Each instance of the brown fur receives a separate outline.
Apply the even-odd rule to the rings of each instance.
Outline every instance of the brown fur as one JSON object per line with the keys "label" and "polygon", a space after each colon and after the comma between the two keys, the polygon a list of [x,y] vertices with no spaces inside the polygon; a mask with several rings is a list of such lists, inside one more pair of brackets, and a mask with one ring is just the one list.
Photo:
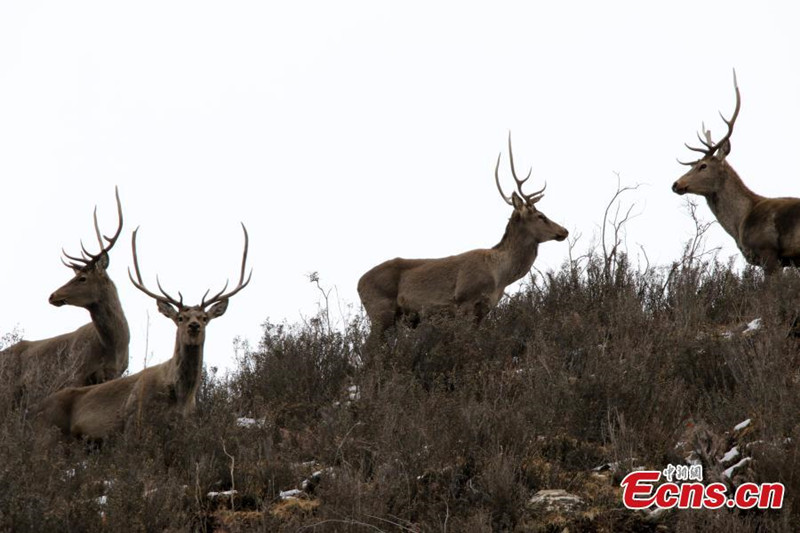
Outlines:
{"label": "brown fur", "polygon": [[358,282],[358,293],[372,323],[373,331],[382,332],[402,316],[419,317],[442,310],[447,312],[471,316],[480,321],[490,309],[498,303],[506,286],[524,276],[530,269],[537,255],[539,243],[551,240],[564,240],[568,235],[568,231],[539,212],[531,202],[524,201],[514,192],[513,197],[514,209],[501,242],[491,249],[477,249],[449,257],[433,259],[411,259],[395,258],[380,264],[365,273]]}
{"label": "brown fur", "polygon": [[[23,340],[0,353],[0,375],[14,383],[17,397],[26,391],[35,395],[46,394],[67,386],[78,386],[99,383],[118,377],[127,369],[128,363],[129,328],[114,284],[107,274],[109,259],[108,252],[122,228],[121,208],[118,195],[119,228],[114,238],[106,238],[111,244],[104,248],[101,240],[101,252],[95,256],[86,256],[69,264],[75,273],[74,277],[50,296],[49,301],[54,306],[70,305],[84,308],[89,311],[92,321],[71,332],[45,339],[33,341]],[[95,224],[99,240],[99,230]]]}
{"label": "brown fur", "polygon": [[226,293],[224,289],[206,301],[204,296],[200,306],[187,306],[170,296],[159,287],[161,295],[149,291],[142,282],[136,251],[136,237],[138,230],[133,232],[132,243],[136,279],[129,273],[129,277],[135,286],[156,300],[159,312],[171,319],[177,326],[175,349],[170,360],[130,376],[95,385],[67,388],[49,396],[34,410],[37,423],[43,426],[57,426],[64,434],[92,439],[102,439],[132,423],[153,423],[154,419],[166,416],[185,416],[194,411],[197,391],[202,377],[205,330],[209,321],[223,315],[227,308],[230,298],[250,283],[250,276],[245,282],[245,270],[248,245],[247,232],[243,225],[245,243],[239,283],[236,288]]}
{"label": "brown fur", "polygon": [[197,306],[179,310],[159,304],[159,311],[173,319],[178,327],[174,352],[170,360],[132,375],[95,385],[80,387],[69,387],[47,397],[35,412],[39,423],[46,426],[57,426],[65,434],[93,439],[102,439],[122,430],[128,424],[149,421],[154,417],[172,414],[184,416],[194,411],[197,391],[202,376],[203,350],[205,327],[208,321],[223,314],[228,304],[227,299],[218,303],[207,312]]}
{"label": "brown fur", "polygon": [[746,260],[751,264],[763,267],[766,274],[772,274],[782,267],[800,265],[800,198],[767,198],[752,192],[725,159],[730,149],[731,144],[727,143],[714,152],[693,163],[691,169],[673,184],[672,191],[678,194],[692,193],[705,197],[711,210],[725,231],[733,237]]}

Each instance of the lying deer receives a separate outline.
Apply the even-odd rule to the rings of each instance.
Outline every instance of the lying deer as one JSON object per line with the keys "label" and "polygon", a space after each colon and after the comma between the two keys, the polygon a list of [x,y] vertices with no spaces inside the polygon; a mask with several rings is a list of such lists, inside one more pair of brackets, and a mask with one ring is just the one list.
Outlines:
{"label": "lying deer", "polygon": [[64,389],[46,398],[37,410],[38,423],[48,426],[56,425],[65,434],[98,440],[120,431],[133,422],[152,422],[155,417],[172,415],[185,416],[195,410],[196,396],[202,375],[205,329],[209,321],[225,314],[230,298],[249,284],[252,273],[244,280],[249,238],[243,224],[245,240],[239,283],[233,290],[226,292],[227,283],[219,293],[206,301],[207,290],[199,306],[185,306],[181,293],[177,300],[164,291],[159,282],[160,295],[146,289],[140,273],[136,249],[137,228],[132,237],[133,260],[136,278],[128,274],[135,287],[157,301],[158,311],[175,322],[177,328],[174,352],[170,360],[132,375],[97,385]]}
{"label": "lying deer", "polygon": [[112,237],[102,235],[98,225],[96,207],[94,213],[94,229],[101,250],[95,254],[88,252],[81,241],[81,257],[64,254],[69,261],[61,261],[74,271],[74,277],[50,296],[48,301],[55,306],[71,305],[85,308],[89,311],[92,321],[72,332],[46,339],[33,341],[23,340],[0,352],[0,365],[5,373],[5,379],[13,380],[19,390],[30,390],[35,384],[47,394],[65,386],[76,386],[101,383],[119,376],[128,368],[129,329],[115,285],[108,275],[109,252],[119,237],[123,224],[122,210],[118,192],[115,190],[118,216],[118,228]]}
{"label": "lying deer", "polygon": [[762,267],[768,276],[783,267],[800,265],[800,199],[788,197],[780,198],[769,198],[756,194],[747,187],[726,159],[731,150],[730,138],[741,107],[741,98],[734,71],[734,84],[736,96],[735,110],[730,120],[723,118],[728,130],[725,136],[715,144],[712,140],[711,133],[703,127],[704,139],[698,135],[703,148],[686,146],[690,149],[704,155],[698,160],[682,164],[692,167],[672,185],[673,192],[682,195],[688,193],[696,194],[704,197],[713,213],[725,231],[733,237],[748,263]]}
{"label": "lying deer", "polygon": [[528,194],[522,192],[522,186],[531,177],[531,170],[523,180],[518,179],[515,170],[509,133],[508,145],[511,170],[517,189],[509,198],[504,194],[499,181],[499,167],[502,154],[498,155],[495,171],[495,181],[501,196],[513,209],[501,241],[491,249],[477,249],[449,257],[433,259],[413,259],[395,258],[380,264],[365,273],[358,282],[358,293],[372,324],[373,331],[383,332],[403,316],[418,317],[441,310],[469,316],[480,322],[487,312],[499,302],[506,286],[518,280],[528,273],[537,255],[539,243],[553,240],[562,241],[568,237],[568,231],[537,210],[535,204],[542,199],[544,189]]}

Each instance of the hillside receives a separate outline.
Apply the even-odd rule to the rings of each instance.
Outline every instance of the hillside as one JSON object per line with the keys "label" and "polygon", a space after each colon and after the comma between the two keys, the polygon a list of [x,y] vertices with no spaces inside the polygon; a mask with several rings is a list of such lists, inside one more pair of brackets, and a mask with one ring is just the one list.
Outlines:
{"label": "hillside", "polygon": [[[9,412],[0,427],[0,529],[20,531],[565,531],[793,531],[800,518],[800,370],[795,322],[799,313],[800,275],[792,270],[765,281],[759,272],[713,261],[686,260],[663,268],[635,269],[621,256],[609,262],[591,253],[541,277],[531,278],[521,291],[505,299],[480,326],[442,317],[412,329],[402,326],[384,342],[366,341],[369,326],[359,314],[342,330],[330,330],[325,312],[304,324],[265,324],[258,347],[238,346],[238,370],[224,379],[209,368],[194,418],[159,427],[142,426],[87,453],[87,444],[33,434],[22,410]],[[620,479],[636,467],[657,470],[690,460],[703,464],[704,482],[721,481],[731,488],[745,481],[783,482],[787,493],[782,511],[674,510],[661,513],[630,511],[621,506]],[[539,491],[563,489],[562,495]]]}

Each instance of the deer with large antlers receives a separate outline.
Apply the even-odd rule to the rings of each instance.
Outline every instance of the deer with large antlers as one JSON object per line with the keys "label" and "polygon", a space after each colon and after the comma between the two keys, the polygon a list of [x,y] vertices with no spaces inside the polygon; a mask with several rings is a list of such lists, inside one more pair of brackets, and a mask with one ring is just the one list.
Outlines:
{"label": "deer with large antlers", "polygon": [[242,225],[245,241],[239,281],[236,287],[226,293],[227,281],[222,290],[207,300],[208,290],[204,295],[200,304],[194,306],[184,305],[181,292],[178,300],[169,295],[157,280],[160,295],[146,288],[140,273],[136,248],[137,228],[132,237],[133,260],[136,278],[129,272],[130,279],[137,288],[156,301],[158,310],[177,325],[174,353],[170,360],[132,375],[96,385],[64,389],[46,398],[36,411],[40,424],[60,427],[63,433],[95,440],[104,438],[125,428],[127,424],[152,421],[157,416],[186,416],[194,410],[197,392],[202,375],[205,328],[209,322],[225,313],[230,298],[249,284],[252,272],[245,278],[248,243],[247,229]]}
{"label": "deer with large antlers", "polygon": [[770,275],[785,266],[800,266],[800,198],[769,198],[756,194],[747,187],[726,159],[731,150],[730,138],[741,107],[741,97],[734,70],[734,85],[736,97],[735,109],[730,120],[721,117],[727,126],[727,133],[715,144],[708,129],[702,124],[703,136],[697,135],[703,147],[693,147],[686,144],[689,149],[703,154],[699,160],[679,163],[692,167],[672,185],[672,191],[680,195],[690,193],[704,196],[710,208],[724,230],[734,238],[739,249],[750,264],[763,267],[765,274]]}
{"label": "deer with large antlers", "polygon": [[5,378],[13,380],[18,396],[35,385],[44,394],[66,386],[100,383],[120,376],[128,367],[129,329],[115,285],[108,275],[109,252],[116,242],[122,230],[123,218],[118,190],[115,189],[118,219],[118,227],[111,238],[102,234],[99,228],[96,206],[94,212],[94,227],[100,250],[97,254],[89,252],[81,241],[81,256],[74,256],[63,252],[67,260],[61,261],[74,272],[74,277],[50,295],[49,302],[55,306],[71,305],[85,308],[89,311],[92,321],[72,332],[46,339],[33,341],[23,340],[0,352],[0,365],[4,370]]}
{"label": "deer with large antlers", "polygon": [[396,258],[377,265],[362,276],[358,283],[358,293],[372,324],[373,332],[382,333],[402,317],[420,318],[429,313],[442,310],[472,317],[479,323],[487,312],[499,302],[506,286],[523,277],[530,269],[537,256],[539,243],[553,240],[562,241],[568,237],[568,231],[545,216],[535,205],[543,198],[544,188],[526,195],[521,188],[531,175],[531,170],[524,179],[518,179],[515,169],[509,133],[508,143],[510,166],[517,190],[507,197],[501,187],[499,179],[500,153],[495,168],[495,181],[501,196],[513,209],[501,241],[491,249],[476,249],[449,257],[433,259],[412,259]]}

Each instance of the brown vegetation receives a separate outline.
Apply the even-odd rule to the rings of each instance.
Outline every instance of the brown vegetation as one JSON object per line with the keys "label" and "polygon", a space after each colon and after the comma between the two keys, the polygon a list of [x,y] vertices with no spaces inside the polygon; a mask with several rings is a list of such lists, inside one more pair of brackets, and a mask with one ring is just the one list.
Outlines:
{"label": "brown vegetation", "polygon": [[[400,326],[388,342],[365,354],[365,317],[355,316],[343,331],[331,331],[322,319],[294,326],[265,323],[262,341],[253,350],[241,345],[237,372],[226,378],[206,376],[198,392],[196,415],[173,427],[147,427],[87,456],[81,443],[66,442],[33,455],[35,442],[22,411],[2,421],[0,428],[0,530],[383,531],[651,531],[792,532],[800,519],[800,451],[798,347],[793,328],[800,296],[800,275],[791,270],[765,280],[755,268],[738,271],[712,260],[678,262],[670,268],[636,271],[621,253],[610,270],[604,258],[591,254],[531,282],[496,307],[479,326],[442,316],[415,330]],[[718,474],[718,453],[733,438],[732,427],[750,417],[752,429],[738,441],[752,460],[742,475],[753,481],[781,481],[788,495],[782,511],[672,511],[656,517],[622,508],[619,478],[636,466],[658,469],[684,462],[688,448],[697,453],[709,477]],[[530,501],[544,489],[563,489],[583,502],[571,508],[547,508]],[[761,317],[761,329],[740,334],[741,326]],[[355,364],[368,355],[376,364]]]}

